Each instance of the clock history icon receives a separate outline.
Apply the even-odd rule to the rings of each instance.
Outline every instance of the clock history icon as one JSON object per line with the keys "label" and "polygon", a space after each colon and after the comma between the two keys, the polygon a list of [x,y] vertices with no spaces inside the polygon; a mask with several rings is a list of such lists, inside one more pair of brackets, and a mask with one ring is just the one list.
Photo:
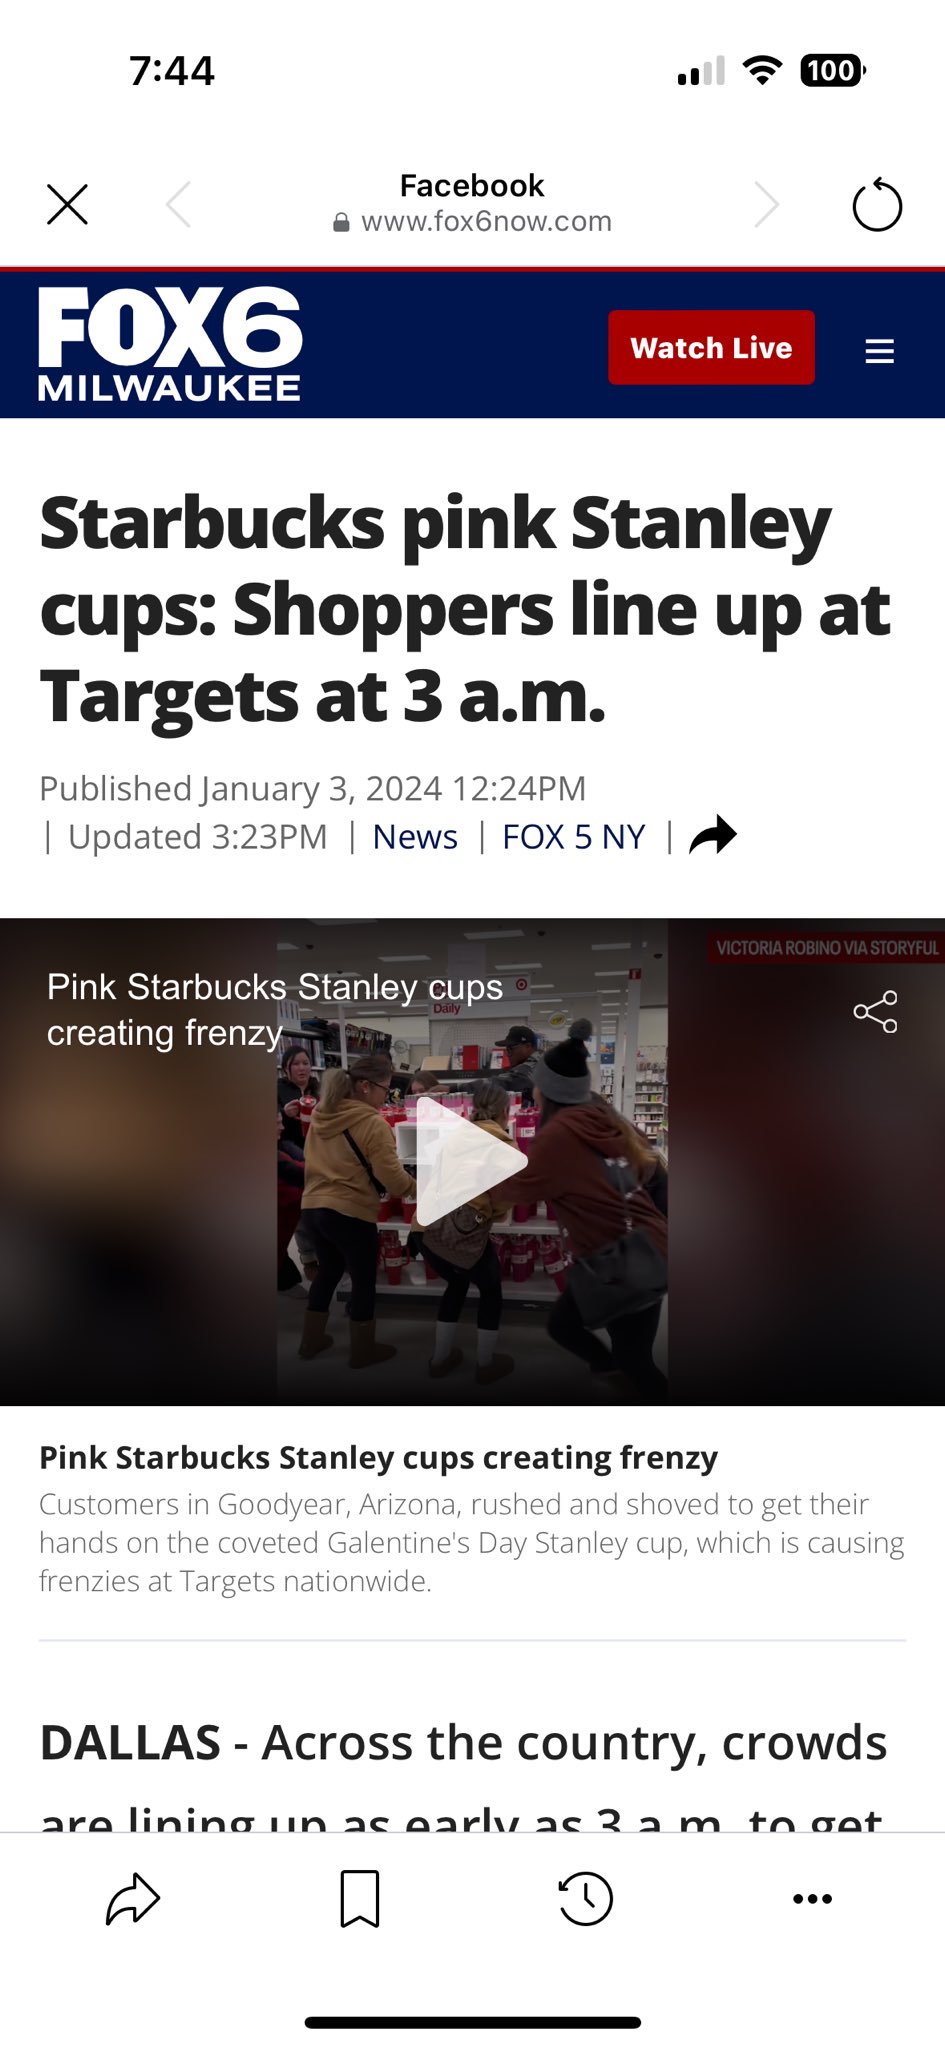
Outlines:
{"label": "clock history icon", "polygon": [[561,1904],[560,1911],[565,1918],[576,1926],[592,1926],[600,1924],[608,1917],[614,1902],[613,1891],[607,1880],[598,1873],[590,1871],[578,1871],[559,1883],[558,1890],[567,1895],[566,1903]]}

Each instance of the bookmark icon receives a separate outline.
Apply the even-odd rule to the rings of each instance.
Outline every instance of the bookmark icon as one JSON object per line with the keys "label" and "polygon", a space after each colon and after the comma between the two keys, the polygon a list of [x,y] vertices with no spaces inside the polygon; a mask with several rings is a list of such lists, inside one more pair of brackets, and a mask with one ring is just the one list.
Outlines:
{"label": "bookmark icon", "polygon": [[349,1870],[341,1872],[341,1924],[343,1928],[361,1921],[375,1928],[379,1926],[379,1872],[375,1870]]}

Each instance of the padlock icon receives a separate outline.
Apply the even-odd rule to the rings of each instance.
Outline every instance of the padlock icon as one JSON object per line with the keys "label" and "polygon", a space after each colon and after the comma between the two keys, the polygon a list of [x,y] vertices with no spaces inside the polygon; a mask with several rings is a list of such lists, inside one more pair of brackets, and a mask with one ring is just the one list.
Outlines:
{"label": "padlock icon", "polygon": [[350,222],[346,212],[340,211],[335,214],[333,225],[334,232],[350,232]]}

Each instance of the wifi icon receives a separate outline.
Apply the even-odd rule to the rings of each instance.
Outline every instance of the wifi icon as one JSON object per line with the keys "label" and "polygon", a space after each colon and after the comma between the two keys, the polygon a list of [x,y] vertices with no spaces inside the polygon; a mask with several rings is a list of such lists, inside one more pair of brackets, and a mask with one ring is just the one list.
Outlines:
{"label": "wifi icon", "polygon": [[765,85],[775,74],[778,69],[782,68],[781,61],[773,57],[765,55],[756,55],[744,61],[744,66],[749,72],[760,84]]}

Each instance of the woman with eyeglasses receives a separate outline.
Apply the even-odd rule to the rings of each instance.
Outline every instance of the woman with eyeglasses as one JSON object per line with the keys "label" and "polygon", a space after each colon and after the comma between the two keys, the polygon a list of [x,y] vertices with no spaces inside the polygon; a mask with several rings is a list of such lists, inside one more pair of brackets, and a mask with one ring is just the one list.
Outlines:
{"label": "woman with eyeglasses", "polygon": [[311,1121],[304,1154],[305,1179],[301,1205],[319,1265],[311,1287],[299,1355],[311,1359],[332,1345],[326,1327],[334,1294],[345,1271],[350,1277],[349,1327],[351,1368],[360,1368],[393,1359],[396,1348],[376,1341],[375,1310],[379,1203],[385,1194],[415,1196],[415,1181],[399,1161],[392,1131],[381,1115],[392,1077],[388,1059],[367,1055],[354,1061],[349,1069],[332,1069],[323,1080],[318,1108]]}

